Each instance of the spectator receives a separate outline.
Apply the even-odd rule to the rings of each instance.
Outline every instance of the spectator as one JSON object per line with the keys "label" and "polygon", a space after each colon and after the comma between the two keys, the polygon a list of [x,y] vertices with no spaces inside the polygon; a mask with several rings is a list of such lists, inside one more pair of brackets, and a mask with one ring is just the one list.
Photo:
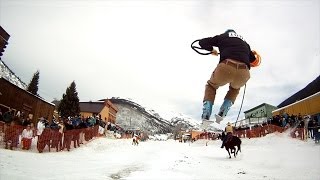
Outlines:
{"label": "spectator", "polygon": [[30,123],[22,132],[22,147],[23,145],[22,149],[29,150],[31,146],[33,136],[33,132],[31,128],[31,127]]}
{"label": "spectator", "polygon": [[27,126],[31,124],[31,121],[28,116],[25,120],[22,120],[22,126],[26,127]]}
{"label": "spectator", "polygon": [[44,121],[44,119],[42,116],[38,122],[37,127],[37,136],[40,136],[45,128],[45,125],[43,121]]}
{"label": "spectator", "polygon": [[21,117],[21,115],[20,111],[17,111],[16,115],[15,116],[19,118]]}
{"label": "spectator", "polygon": [[81,144],[83,144],[85,140],[85,136],[84,138],[85,133],[84,132],[85,128],[87,128],[87,125],[86,120],[83,116],[81,119],[81,121],[79,125],[80,130],[81,129],[80,133],[80,137],[79,142]]}
{"label": "spectator", "polygon": [[287,123],[285,117],[282,117],[281,119],[282,127],[285,127]]}
{"label": "spectator", "polygon": [[300,128],[304,128],[304,120],[302,119],[300,120],[299,118],[298,123],[299,123],[298,127]]}
{"label": "spectator", "polygon": [[73,128],[71,120],[67,119],[66,123],[64,124],[65,126],[64,136],[62,149],[61,150],[63,150],[65,148],[67,148],[68,151],[70,151],[70,148],[71,142],[73,138],[73,133],[72,133]]}
{"label": "spectator", "polygon": [[5,138],[4,136],[5,147],[6,149],[10,148],[12,151],[13,147],[17,147],[19,139],[20,132],[19,131],[19,130],[15,124],[14,120],[13,122],[12,120],[11,122],[8,126],[5,131]]}
{"label": "spectator", "polygon": [[309,115],[305,115],[303,119],[304,125],[302,128],[304,128],[304,139],[307,140],[308,136],[308,123],[310,120],[310,116]]}
{"label": "spectator", "polygon": [[312,120],[310,120],[308,124],[308,132],[309,136],[308,137],[312,139],[314,138],[314,128],[316,127],[316,123],[314,119]]}
{"label": "spectator", "polygon": [[59,122],[54,119],[53,118],[49,126],[52,130],[53,129],[58,130],[59,128]]}
{"label": "spectator", "polygon": [[13,116],[13,112],[10,108],[8,111],[3,114],[3,116],[4,122],[9,123],[7,124],[11,123]]}

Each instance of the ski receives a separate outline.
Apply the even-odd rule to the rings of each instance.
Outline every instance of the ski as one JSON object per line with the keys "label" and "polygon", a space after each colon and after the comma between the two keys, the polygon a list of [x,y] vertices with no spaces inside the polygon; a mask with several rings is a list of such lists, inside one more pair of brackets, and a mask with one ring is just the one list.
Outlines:
{"label": "ski", "polygon": [[216,114],[215,113],[216,123],[220,124],[220,123],[223,119],[224,118],[220,116]]}

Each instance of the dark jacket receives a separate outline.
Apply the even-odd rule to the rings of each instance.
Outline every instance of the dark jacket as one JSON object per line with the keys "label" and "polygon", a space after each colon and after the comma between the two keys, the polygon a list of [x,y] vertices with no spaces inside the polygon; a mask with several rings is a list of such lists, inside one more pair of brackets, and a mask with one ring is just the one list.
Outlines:
{"label": "dark jacket", "polygon": [[209,51],[213,51],[213,46],[218,47],[220,52],[220,59],[219,63],[224,60],[227,59],[231,59],[239,61],[245,63],[248,67],[250,70],[250,62],[253,62],[255,59],[255,57],[251,50],[250,46],[246,42],[241,36],[232,31],[231,32],[227,32],[213,37],[204,38],[199,41],[199,45],[204,49]]}

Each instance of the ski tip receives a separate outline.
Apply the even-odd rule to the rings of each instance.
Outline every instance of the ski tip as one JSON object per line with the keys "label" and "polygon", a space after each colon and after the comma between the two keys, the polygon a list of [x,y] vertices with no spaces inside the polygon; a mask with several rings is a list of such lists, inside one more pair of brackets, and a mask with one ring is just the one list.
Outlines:
{"label": "ski tip", "polygon": [[220,124],[221,121],[223,121],[223,117],[220,116],[216,114],[215,113],[216,123]]}

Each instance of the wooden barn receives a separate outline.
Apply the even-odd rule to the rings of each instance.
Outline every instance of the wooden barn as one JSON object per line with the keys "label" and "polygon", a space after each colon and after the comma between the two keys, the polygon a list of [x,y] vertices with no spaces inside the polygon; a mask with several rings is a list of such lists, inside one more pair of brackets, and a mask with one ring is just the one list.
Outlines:
{"label": "wooden barn", "polygon": [[81,116],[87,117],[90,116],[95,116],[100,115],[103,121],[104,120],[106,122],[110,122],[115,124],[116,120],[116,114],[118,111],[117,107],[110,102],[112,101],[105,99],[107,100],[102,101],[92,102],[93,101],[85,102],[80,102],[79,104],[80,108],[80,112]]}
{"label": "wooden barn", "polygon": [[44,117],[48,119],[50,121],[52,120],[53,114],[55,108],[54,104],[50,103],[39,97],[34,95],[31,93],[13,84],[7,80],[1,77],[0,78],[0,106],[2,113],[6,112],[10,109],[16,112],[20,111],[20,113],[25,115],[26,116],[30,114],[34,115],[32,120],[35,124],[36,123],[40,117]]}

